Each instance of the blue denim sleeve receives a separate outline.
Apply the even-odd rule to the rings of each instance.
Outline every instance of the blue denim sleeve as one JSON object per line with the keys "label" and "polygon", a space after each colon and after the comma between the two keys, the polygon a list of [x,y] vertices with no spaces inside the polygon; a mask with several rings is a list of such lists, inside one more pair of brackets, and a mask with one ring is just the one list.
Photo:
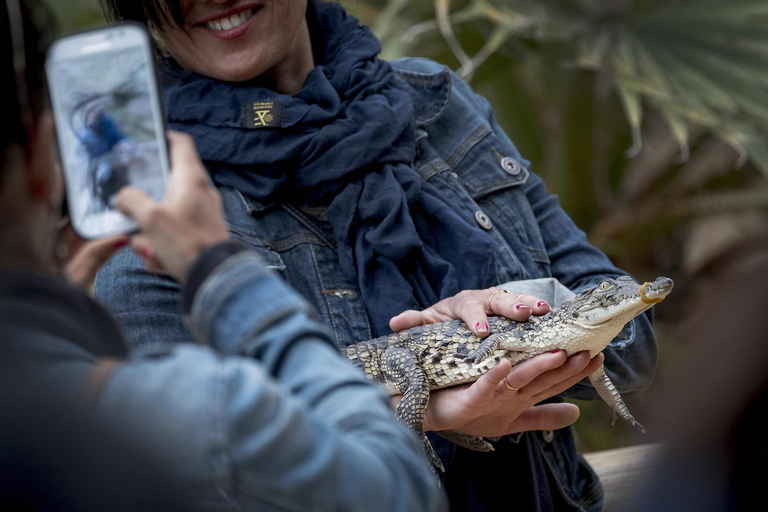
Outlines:
{"label": "blue denim sleeve", "polygon": [[236,510],[324,511],[329,510],[445,510],[446,501],[421,453],[417,438],[394,421],[387,395],[339,356],[325,328],[310,320],[305,302],[260,262],[258,256],[249,252],[234,256],[217,267],[197,293],[190,318],[191,327],[220,352],[188,344],[172,346],[165,352],[158,345],[141,353],[117,370],[106,386],[97,406],[98,413],[125,418],[138,435],[157,445],[173,470],[182,472],[192,495],[205,505]]}
{"label": "blue denim sleeve", "polygon": [[[628,274],[615,266],[606,255],[589,243],[584,232],[578,228],[560,205],[557,196],[549,193],[542,179],[532,172],[523,187],[538,224],[551,264],[552,276],[574,292],[596,285],[603,278]],[[658,347],[653,328],[653,312],[650,310],[634,319],[604,351],[606,371],[614,384],[621,393],[629,393],[645,388],[652,382],[656,369]],[[466,83],[454,75],[454,91],[473,103],[485,114],[496,137],[508,143],[510,147],[516,148],[496,121],[491,106],[485,98],[474,93]],[[565,392],[565,396],[581,399],[599,399],[593,387],[585,380]],[[528,167],[530,163],[523,159],[515,148],[516,157]]]}

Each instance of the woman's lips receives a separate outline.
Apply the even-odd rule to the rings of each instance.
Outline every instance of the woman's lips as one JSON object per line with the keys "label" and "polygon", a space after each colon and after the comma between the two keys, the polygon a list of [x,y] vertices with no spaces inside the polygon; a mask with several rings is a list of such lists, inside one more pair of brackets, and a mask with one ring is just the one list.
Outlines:
{"label": "woman's lips", "polygon": [[231,40],[236,39],[243,35],[248,29],[262,7],[260,5],[248,9],[244,9],[224,17],[220,17],[213,20],[198,24],[198,26],[214,37],[225,40]]}

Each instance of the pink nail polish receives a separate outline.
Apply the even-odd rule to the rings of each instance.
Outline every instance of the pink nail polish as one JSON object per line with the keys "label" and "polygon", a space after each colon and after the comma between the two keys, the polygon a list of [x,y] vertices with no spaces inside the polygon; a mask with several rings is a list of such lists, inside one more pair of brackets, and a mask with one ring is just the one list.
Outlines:
{"label": "pink nail polish", "polygon": [[555,349],[550,352],[552,353],[558,353],[562,350],[560,349]]}
{"label": "pink nail polish", "polygon": [[149,258],[153,256],[154,255],[151,249],[147,247],[146,247],[141,250],[141,253],[144,257]]}
{"label": "pink nail polish", "polygon": [[526,305],[522,304],[518,304],[514,307],[519,310],[524,309],[530,309],[530,307]]}
{"label": "pink nail polish", "polygon": [[488,332],[488,325],[484,322],[477,322],[475,326],[475,330],[480,333],[484,333]]}
{"label": "pink nail polish", "polygon": [[537,304],[538,307],[549,307],[549,304],[545,301],[539,301]]}

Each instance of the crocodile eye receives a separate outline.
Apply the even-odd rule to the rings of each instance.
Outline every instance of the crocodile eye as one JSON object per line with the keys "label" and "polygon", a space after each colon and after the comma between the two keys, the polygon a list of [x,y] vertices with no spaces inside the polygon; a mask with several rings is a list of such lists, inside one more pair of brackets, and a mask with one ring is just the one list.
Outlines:
{"label": "crocodile eye", "polygon": [[601,290],[607,290],[611,288],[613,286],[611,282],[606,280],[599,282],[598,289]]}

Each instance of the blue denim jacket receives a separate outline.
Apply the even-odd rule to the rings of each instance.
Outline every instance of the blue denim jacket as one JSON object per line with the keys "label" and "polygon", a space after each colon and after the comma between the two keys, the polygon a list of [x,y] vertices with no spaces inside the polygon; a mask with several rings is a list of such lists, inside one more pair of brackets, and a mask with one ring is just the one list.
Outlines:
{"label": "blue denim jacket", "polygon": [[[392,62],[404,89],[413,95],[416,112],[418,154],[413,167],[443,194],[456,211],[492,234],[497,244],[487,250],[498,252],[503,263],[496,277],[497,283],[552,276],[574,292],[597,283],[602,277],[624,275],[606,256],[587,242],[585,234],[577,228],[529,165],[495,121],[490,104],[443,65],[424,59],[408,58]],[[264,259],[317,308],[322,321],[332,329],[339,347],[372,337],[365,309],[355,284],[340,270],[333,237],[322,208],[312,208],[291,204],[258,202],[232,189],[222,189],[226,215],[233,236],[254,247]],[[147,345],[161,340],[179,342],[191,340],[176,311],[177,289],[172,280],[143,273],[139,260],[125,251],[100,273],[96,283],[97,296],[114,310],[135,345]],[[596,476],[576,452],[571,429],[526,434],[539,451],[566,503],[575,510],[601,510],[602,492]],[[650,312],[632,321],[605,351],[605,365],[609,376],[623,394],[649,386],[655,371],[657,351]],[[594,389],[586,381],[571,388],[565,395],[582,399],[597,399]]]}
{"label": "blue denim jacket", "polygon": [[[182,482],[185,498],[207,510],[346,511],[365,510],[445,510],[445,498],[423,456],[418,438],[394,421],[386,394],[345,363],[336,350],[326,328],[308,319],[309,306],[249,250],[219,263],[195,295],[189,324],[207,346],[158,344],[133,353],[111,373],[92,404],[94,418],[117,428],[128,439],[137,440],[167,472]],[[80,331],[120,346],[120,333],[102,309],[66,307],[67,298],[42,282],[41,286],[19,285],[5,296],[0,286],[0,308],[3,337],[0,347],[0,378],[5,392],[17,385],[16,396],[25,397],[32,383],[54,402],[74,405],[93,371],[98,354],[79,344]],[[57,315],[80,316],[81,331],[46,330],[45,323],[55,323]],[[36,309],[37,314],[17,314]]]}

